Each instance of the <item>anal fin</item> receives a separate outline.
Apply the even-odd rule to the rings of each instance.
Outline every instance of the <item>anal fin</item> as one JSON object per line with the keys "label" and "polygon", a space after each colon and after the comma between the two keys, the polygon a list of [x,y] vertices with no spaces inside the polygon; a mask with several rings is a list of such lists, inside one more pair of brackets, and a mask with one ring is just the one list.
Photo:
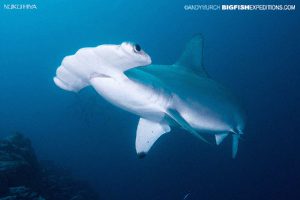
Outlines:
{"label": "anal fin", "polygon": [[228,136],[228,133],[223,133],[219,134],[215,134],[216,143],[217,145],[221,144],[224,139]]}

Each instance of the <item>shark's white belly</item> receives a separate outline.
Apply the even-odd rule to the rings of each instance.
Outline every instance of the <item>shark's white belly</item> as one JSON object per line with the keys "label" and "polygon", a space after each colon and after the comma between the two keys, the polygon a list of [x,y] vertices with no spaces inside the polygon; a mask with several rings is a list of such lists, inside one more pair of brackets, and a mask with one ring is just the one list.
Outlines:
{"label": "shark's white belly", "polygon": [[232,131],[232,124],[227,121],[224,121],[221,117],[223,113],[220,113],[219,110],[215,110],[207,105],[202,105],[200,104],[204,102],[191,102],[189,103],[175,96],[173,99],[173,104],[177,111],[181,114],[182,118],[186,120],[190,126],[194,128],[196,130],[202,132],[206,132],[212,134],[214,134],[222,132],[228,132]]}
{"label": "shark's white belly", "polygon": [[142,117],[148,119],[155,121],[161,121],[165,114],[165,109],[168,103],[168,96],[162,94],[159,90],[155,88],[150,85],[144,85],[133,81],[128,79],[122,80],[117,80],[113,78],[105,77],[97,77],[90,80],[91,84],[100,95],[105,99],[114,105],[125,110]]}
{"label": "shark's white belly", "polygon": [[[172,107],[177,110],[180,114],[188,123],[192,127],[196,130],[202,132],[206,132],[212,134],[216,134],[224,132],[233,132],[231,133],[239,132],[244,128],[243,119],[239,107],[233,105],[229,99],[225,96],[219,95],[217,99],[216,96],[205,96],[202,98],[193,98],[191,95],[190,98],[184,98],[177,96],[173,96],[172,101]],[[201,93],[201,89],[197,91]]]}

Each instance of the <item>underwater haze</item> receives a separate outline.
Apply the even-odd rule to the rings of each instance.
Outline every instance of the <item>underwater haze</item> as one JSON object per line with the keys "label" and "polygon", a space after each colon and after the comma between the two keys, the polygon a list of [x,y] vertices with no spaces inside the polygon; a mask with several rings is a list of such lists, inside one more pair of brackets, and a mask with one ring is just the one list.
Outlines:
{"label": "underwater haze", "polygon": [[[10,10],[0,7],[0,138],[14,132],[20,132],[30,138],[40,160],[54,160],[58,165],[72,170],[73,175],[82,180],[87,180],[99,194],[100,199],[117,200],[123,199],[138,200],[182,200],[211,200],[300,199],[300,171],[299,143],[300,139],[300,39],[299,10],[286,11],[192,11],[183,9],[186,4],[203,4],[203,1],[160,1],[88,0],[82,1],[52,0],[46,1],[38,0],[22,1],[16,0],[12,3],[30,3],[37,6],[37,10]],[[153,64],[172,64],[178,59],[187,41],[198,32],[204,36],[204,66],[211,77],[233,91],[238,96],[246,111],[247,119],[243,137],[239,145],[239,152],[235,159],[231,159],[231,142],[228,138],[219,146],[205,144],[182,129],[175,129],[158,140],[144,159],[138,159],[135,150],[135,133],[139,117],[114,107],[89,87],[77,93],[63,91],[54,84],[53,79],[56,70],[65,56],[73,54],[81,47],[92,47],[103,44],[119,44],[124,41],[136,42],[151,56]],[[231,1],[232,4],[286,4],[286,1],[251,1]],[[222,1],[210,1],[209,4],[230,3]],[[2,0],[1,5],[12,1]],[[296,4],[292,0],[289,4]]]}

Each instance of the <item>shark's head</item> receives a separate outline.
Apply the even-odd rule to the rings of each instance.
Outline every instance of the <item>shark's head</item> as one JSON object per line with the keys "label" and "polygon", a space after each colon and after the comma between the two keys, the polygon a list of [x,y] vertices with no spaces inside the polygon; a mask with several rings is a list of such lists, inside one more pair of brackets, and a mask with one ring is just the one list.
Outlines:
{"label": "shark's head", "polygon": [[119,47],[122,52],[120,52],[122,57],[125,58],[126,58],[126,64],[132,68],[138,66],[143,66],[151,64],[151,59],[149,55],[142,49],[140,45],[135,43],[129,42],[123,42]]}
{"label": "shark's head", "polygon": [[76,92],[89,85],[90,79],[97,77],[113,77],[118,78],[122,77],[123,72],[135,67],[144,66],[151,64],[151,59],[149,55],[142,49],[140,45],[130,42],[124,42],[118,45],[108,44],[100,45],[96,47],[80,48],[74,55],[66,56],[63,60],[60,67],[57,70],[56,75],[54,79],[55,84],[61,88],[70,91],[74,91]]}

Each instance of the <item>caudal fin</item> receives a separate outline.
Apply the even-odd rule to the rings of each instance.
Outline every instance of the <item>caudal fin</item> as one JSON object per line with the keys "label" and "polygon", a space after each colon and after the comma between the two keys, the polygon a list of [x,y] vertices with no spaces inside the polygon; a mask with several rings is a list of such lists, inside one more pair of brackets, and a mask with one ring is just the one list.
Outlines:
{"label": "caudal fin", "polygon": [[232,158],[235,158],[237,154],[238,148],[239,139],[240,135],[238,134],[232,134]]}

